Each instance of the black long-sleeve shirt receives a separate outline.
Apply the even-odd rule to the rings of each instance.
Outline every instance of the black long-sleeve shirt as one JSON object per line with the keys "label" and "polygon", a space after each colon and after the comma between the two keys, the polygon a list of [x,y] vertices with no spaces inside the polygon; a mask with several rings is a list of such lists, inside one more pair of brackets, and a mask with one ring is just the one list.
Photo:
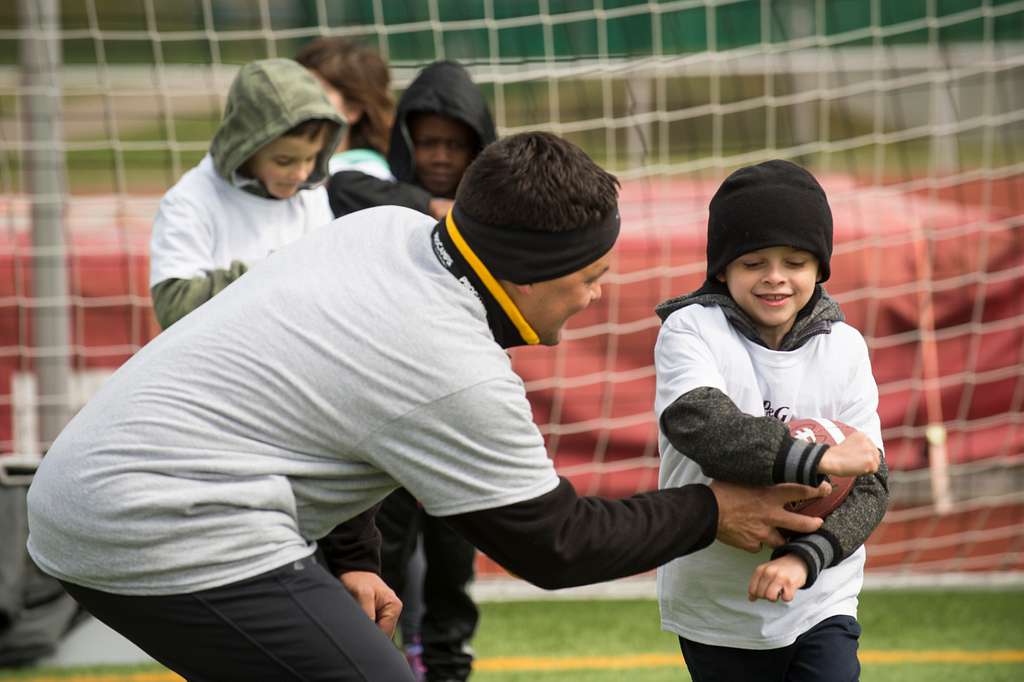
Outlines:
{"label": "black long-sleeve shirt", "polygon": [[[482,551],[512,573],[544,589],[554,589],[596,583],[648,571],[668,561],[706,547],[715,539],[719,513],[715,497],[709,486],[693,485],[644,493],[621,499],[580,496],[564,477],[554,490],[538,497],[510,505],[445,517],[446,521]],[[372,543],[372,510],[338,527],[321,545],[334,573],[350,570],[377,570]]]}

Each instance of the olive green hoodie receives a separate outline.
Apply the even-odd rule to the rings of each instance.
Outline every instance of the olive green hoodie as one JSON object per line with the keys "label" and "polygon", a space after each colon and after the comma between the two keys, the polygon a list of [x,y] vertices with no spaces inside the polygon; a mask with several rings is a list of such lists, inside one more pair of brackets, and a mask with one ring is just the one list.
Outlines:
{"label": "olive green hoodie", "polygon": [[[328,100],[320,83],[301,65],[291,59],[275,58],[248,63],[242,67],[232,83],[221,123],[213,138],[209,151],[217,175],[239,189],[267,199],[274,199],[259,180],[242,176],[238,170],[253,154],[297,125],[312,119],[325,119],[337,124],[319,154],[313,171],[301,189],[314,188],[328,179],[328,161],[340,141],[346,123]],[[247,270],[246,262],[234,261],[229,268],[208,271],[205,275],[186,279],[166,279],[154,285],[151,292],[155,314],[162,328],[167,327],[218,293]]]}
{"label": "olive green hoodie", "polygon": [[[307,69],[291,59],[276,58],[251,62],[243,66],[232,83],[221,123],[211,143],[210,151],[217,173],[226,180],[251,191],[252,185],[261,186],[258,180],[238,178],[237,171],[253,154],[297,125],[311,119],[327,119],[338,125],[318,155],[316,166],[302,188],[316,187],[328,178],[328,161],[340,141],[345,122],[327,98],[321,85]],[[263,187],[256,192],[269,198]]]}

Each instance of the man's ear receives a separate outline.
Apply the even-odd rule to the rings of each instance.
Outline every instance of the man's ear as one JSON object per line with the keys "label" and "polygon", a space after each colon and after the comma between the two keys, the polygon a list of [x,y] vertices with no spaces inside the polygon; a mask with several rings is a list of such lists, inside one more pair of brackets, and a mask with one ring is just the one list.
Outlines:
{"label": "man's ear", "polygon": [[507,280],[499,279],[498,282],[514,302],[518,305],[519,299],[529,296],[532,292],[532,284],[517,284]]}

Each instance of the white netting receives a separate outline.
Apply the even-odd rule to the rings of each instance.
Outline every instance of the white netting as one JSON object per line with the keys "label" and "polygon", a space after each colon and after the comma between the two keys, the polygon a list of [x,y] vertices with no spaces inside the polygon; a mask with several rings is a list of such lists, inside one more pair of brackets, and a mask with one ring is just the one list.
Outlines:
{"label": "white netting", "polygon": [[[811,167],[827,189],[836,219],[836,245],[830,289],[868,340],[881,393],[881,413],[892,473],[893,508],[870,544],[872,571],[916,574],[1014,571],[1024,569],[1024,426],[1024,92],[1024,0],[919,0],[915,2],[779,0],[640,2],[633,0],[446,1],[389,3],[382,0],[140,3],[64,2],[48,29],[46,10],[54,1],[21,0],[19,8],[0,11],[0,452],[39,456],[56,425],[113,369],[156,333],[146,289],[148,231],[160,194],[205,153],[235,71],[247,59],[290,55],[314,35],[341,34],[373,40],[391,61],[398,90],[435,57],[466,63],[491,102],[501,135],[536,128],[560,133],[578,143],[622,179],[623,234],[602,303],[573,322],[558,349],[514,352],[556,464],[585,492],[623,494],[655,487],[658,463],[652,414],[654,303],[700,285],[707,201],[725,174],[739,165],[777,156]],[[66,251],[65,284],[40,274]],[[64,324],[66,338],[36,334]],[[50,242],[32,232],[47,221]]]}

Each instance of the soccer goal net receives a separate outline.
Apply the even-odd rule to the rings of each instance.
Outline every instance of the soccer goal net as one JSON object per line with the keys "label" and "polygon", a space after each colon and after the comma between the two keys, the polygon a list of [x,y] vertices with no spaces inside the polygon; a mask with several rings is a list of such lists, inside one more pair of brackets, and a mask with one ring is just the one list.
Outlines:
{"label": "soccer goal net", "polygon": [[378,0],[180,0],[19,0],[0,9],[0,449],[0,461],[31,463],[103,379],[157,333],[147,290],[149,228],[161,194],[204,155],[219,119],[230,82],[240,65],[252,59],[289,56],[319,35],[344,35],[368,41],[389,60],[398,92],[430,61],[449,58],[465,64],[491,104],[500,135],[540,128],[571,139],[620,178],[623,229],[601,302],[572,321],[559,347],[512,352],[555,465],[584,493],[624,495],[657,487],[652,351],[659,324],[652,310],[658,301],[693,290],[702,282],[707,202],[726,174],[741,165],[780,157],[811,168],[828,192],[835,220],[835,252],[828,289],[867,339],[880,392],[880,413],[891,476],[892,509],[869,543],[869,575],[914,580],[942,574],[974,581],[1006,579],[1024,571],[1024,100],[1024,0],[663,0],[429,0],[395,3]]}

